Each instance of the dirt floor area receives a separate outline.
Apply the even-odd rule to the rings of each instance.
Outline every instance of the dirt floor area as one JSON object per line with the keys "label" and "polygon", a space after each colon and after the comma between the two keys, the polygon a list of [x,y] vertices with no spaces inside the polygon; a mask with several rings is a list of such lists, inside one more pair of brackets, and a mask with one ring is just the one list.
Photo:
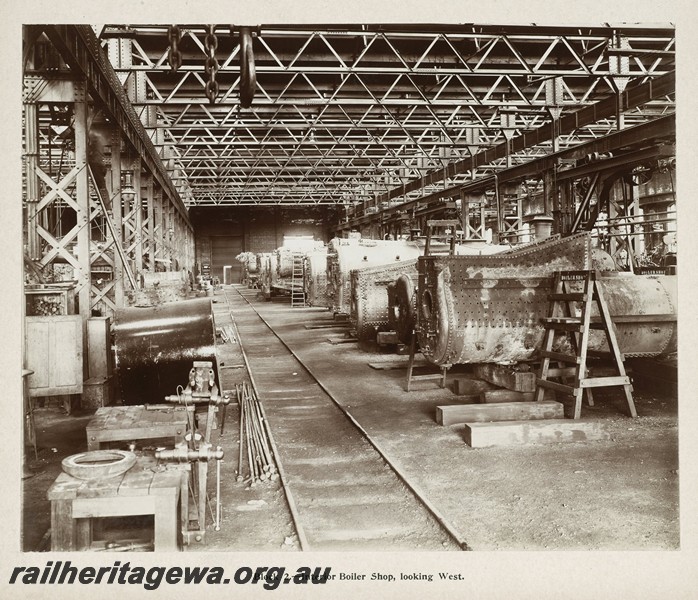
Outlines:
{"label": "dirt floor area", "polygon": [[[343,334],[304,326],[332,316],[316,309],[291,309],[286,301],[257,301],[254,291],[242,289],[248,299],[335,400],[355,418],[396,466],[414,483],[465,538],[472,550],[549,550],[562,549],[599,550],[675,549],[679,547],[678,401],[674,391],[656,391],[636,385],[635,398],[639,418],[628,418],[621,394],[611,391],[595,393],[595,407],[583,407],[583,419],[602,422],[611,435],[611,440],[497,448],[471,449],[464,443],[462,426],[442,427],[435,422],[435,406],[463,402],[451,389],[441,389],[433,382],[420,382],[410,394],[404,391],[405,369],[375,370],[368,363],[397,357],[375,348],[359,348],[356,343],[330,344],[327,339]],[[236,404],[228,406],[224,435],[214,431],[214,443],[219,443],[227,452],[222,465],[222,528],[217,532],[208,527],[206,543],[190,547],[194,551],[298,551],[299,547],[284,492],[278,481],[252,487],[236,480],[238,432]],[[30,551],[50,549],[50,506],[45,493],[59,472],[61,458],[86,449],[85,427],[95,411],[75,411],[69,416],[55,403],[35,411],[39,452],[36,460],[32,449],[26,449],[26,466],[33,476],[23,480],[23,550]],[[225,361],[237,361],[235,343],[229,345]],[[467,368],[459,376],[468,377]],[[217,306],[224,300],[216,296]]]}

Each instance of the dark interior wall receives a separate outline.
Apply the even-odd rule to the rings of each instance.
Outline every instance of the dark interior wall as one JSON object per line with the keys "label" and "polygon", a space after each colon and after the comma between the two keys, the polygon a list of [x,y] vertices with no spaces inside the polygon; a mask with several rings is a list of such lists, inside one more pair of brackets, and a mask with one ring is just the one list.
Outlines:
{"label": "dark interior wall", "polygon": [[201,269],[203,273],[220,277],[223,282],[223,265],[232,266],[232,282],[240,281],[241,265],[234,257],[240,252],[270,252],[281,246],[285,235],[311,235],[316,239],[327,242],[337,221],[336,210],[332,207],[306,207],[292,208],[249,206],[239,207],[191,207],[189,212],[194,228],[196,244],[196,255],[197,269]]}

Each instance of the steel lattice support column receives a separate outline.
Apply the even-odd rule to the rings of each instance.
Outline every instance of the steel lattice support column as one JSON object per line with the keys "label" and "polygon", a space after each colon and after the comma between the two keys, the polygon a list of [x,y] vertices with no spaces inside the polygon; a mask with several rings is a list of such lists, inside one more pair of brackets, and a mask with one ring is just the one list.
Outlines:
{"label": "steel lattice support column", "polygon": [[27,250],[30,258],[37,261],[40,257],[40,238],[36,226],[38,214],[37,207],[39,200],[39,182],[37,174],[38,161],[39,157],[38,110],[37,104],[32,102],[24,102],[25,152],[26,196]]}
{"label": "steel lattice support column", "polygon": [[165,230],[163,222],[163,190],[158,186],[154,190],[153,205],[153,231],[154,241],[153,253],[154,267],[157,267],[157,263],[164,258],[164,232]]}
{"label": "steel lattice support column", "polygon": [[77,173],[75,179],[76,184],[77,222],[79,229],[77,236],[77,257],[79,264],[79,270],[76,274],[77,284],[77,293],[79,298],[80,314],[83,316],[86,334],[86,319],[91,316],[91,294],[90,233],[89,221],[90,201],[89,176],[87,166],[88,133],[87,128],[88,107],[83,84],[75,83],[75,90],[76,100],[74,106],[75,156]]}
{"label": "steel lattice support column", "polygon": [[[121,139],[118,130],[115,129],[112,134],[111,153],[111,166],[110,170],[111,184],[112,208],[112,216],[116,240],[115,243],[123,248],[123,214],[121,190],[122,188],[122,164]],[[125,285],[125,279],[124,266],[120,255],[117,253],[114,264],[114,293],[115,303],[118,309],[124,307]]]}
{"label": "steel lattice support column", "polygon": [[146,268],[149,272],[155,272],[154,251],[155,247],[154,230],[154,187],[152,175],[146,174],[144,177],[144,199],[146,203],[143,227],[144,240],[143,245],[144,256],[148,257]]}

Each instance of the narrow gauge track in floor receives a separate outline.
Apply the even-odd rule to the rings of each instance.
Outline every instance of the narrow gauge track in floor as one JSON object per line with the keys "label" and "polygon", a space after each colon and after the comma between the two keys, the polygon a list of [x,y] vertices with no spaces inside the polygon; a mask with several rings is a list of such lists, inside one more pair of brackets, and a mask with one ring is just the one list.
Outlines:
{"label": "narrow gauge track in floor", "polygon": [[274,440],[276,457],[282,472],[282,481],[304,550],[467,550],[468,546],[461,534],[448,523],[419,491],[393,466],[374,441],[330,395],[263,318],[237,287],[232,294],[229,288],[224,290],[254,387],[262,403]]}

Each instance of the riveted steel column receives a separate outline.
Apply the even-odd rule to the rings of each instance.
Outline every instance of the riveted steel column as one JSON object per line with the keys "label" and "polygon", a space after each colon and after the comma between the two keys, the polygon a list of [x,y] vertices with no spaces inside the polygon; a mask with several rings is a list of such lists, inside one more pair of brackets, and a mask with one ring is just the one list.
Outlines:
{"label": "riveted steel column", "polygon": [[[112,214],[114,226],[115,238],[115,244],[123,247],[123,216],[121,190],[122,186],[122,173],[121,138],[118,129],[115,129],[112,134],[111,153],[111,165],[110,169],[112,201]],[[115,252],[114,259],[114,279],[115,285],[114,290],[116,308],[124,308],[125,284],[124,280],[125,278],[124,267],[120,253]]]}
{"label": "riveted steel column", "polygon": [[34,260],[40,260],[40,239],[37,229],[37,205],[39,201],[39,183],[36,168],[38,164],[39,151],[38,122],[38,104],[26,102],[24,108],[25,169],[26,187],[26,204],[27,208],[26,219],[27,250],[30,258]]}
{"label": "riveted steel column", "polygon": [[149,259],[147,267],[148,271],[155,272],[155,248],[154,225],[154,185],[152,175],[147,174],[146,178],[145,193],[145,200],[147,204],[146,209],[146,225],[144,233],[146,241],[146,248]]}
{"label": "riveted steel column", "polygon": [[144,269],[143,260],[143,247],[142,243],[143,233],[143,213],[142,204],[143,200],[142,181],[142,168],[140,158],[138,158],[134,164],[133,186],[136,191],[135,204],[135,240],[134,255],[136,267],[134,275],[138,278]]}
{"label": "riveted steel column", "polygon": [[77,235],[77,257],[80,267],[77,277],[78,282],[77,287],[79,302],[80,313],[86,320],[90,315],[91,292],[90,287],[91,280],[90,257],[90,228],[88,223],[90,206],[89,179],[87,164],[87,155],[88,139],[87,122],[88,110],[85,92],[84,84],[76,82],[75,87],[76,100],[74,108],[75,154],[76,166],[79,170],[75,180],[76,184],[77,222],[80,229]]}
{"label": "riveted steel column", "polygon": [[153,207],[153,217],[154,245],[153,252],[155,267],[157,271],[158,264],[164,257],[164,233],[162,202],[163,192],[161,187],[156,185],[154,190]]}

